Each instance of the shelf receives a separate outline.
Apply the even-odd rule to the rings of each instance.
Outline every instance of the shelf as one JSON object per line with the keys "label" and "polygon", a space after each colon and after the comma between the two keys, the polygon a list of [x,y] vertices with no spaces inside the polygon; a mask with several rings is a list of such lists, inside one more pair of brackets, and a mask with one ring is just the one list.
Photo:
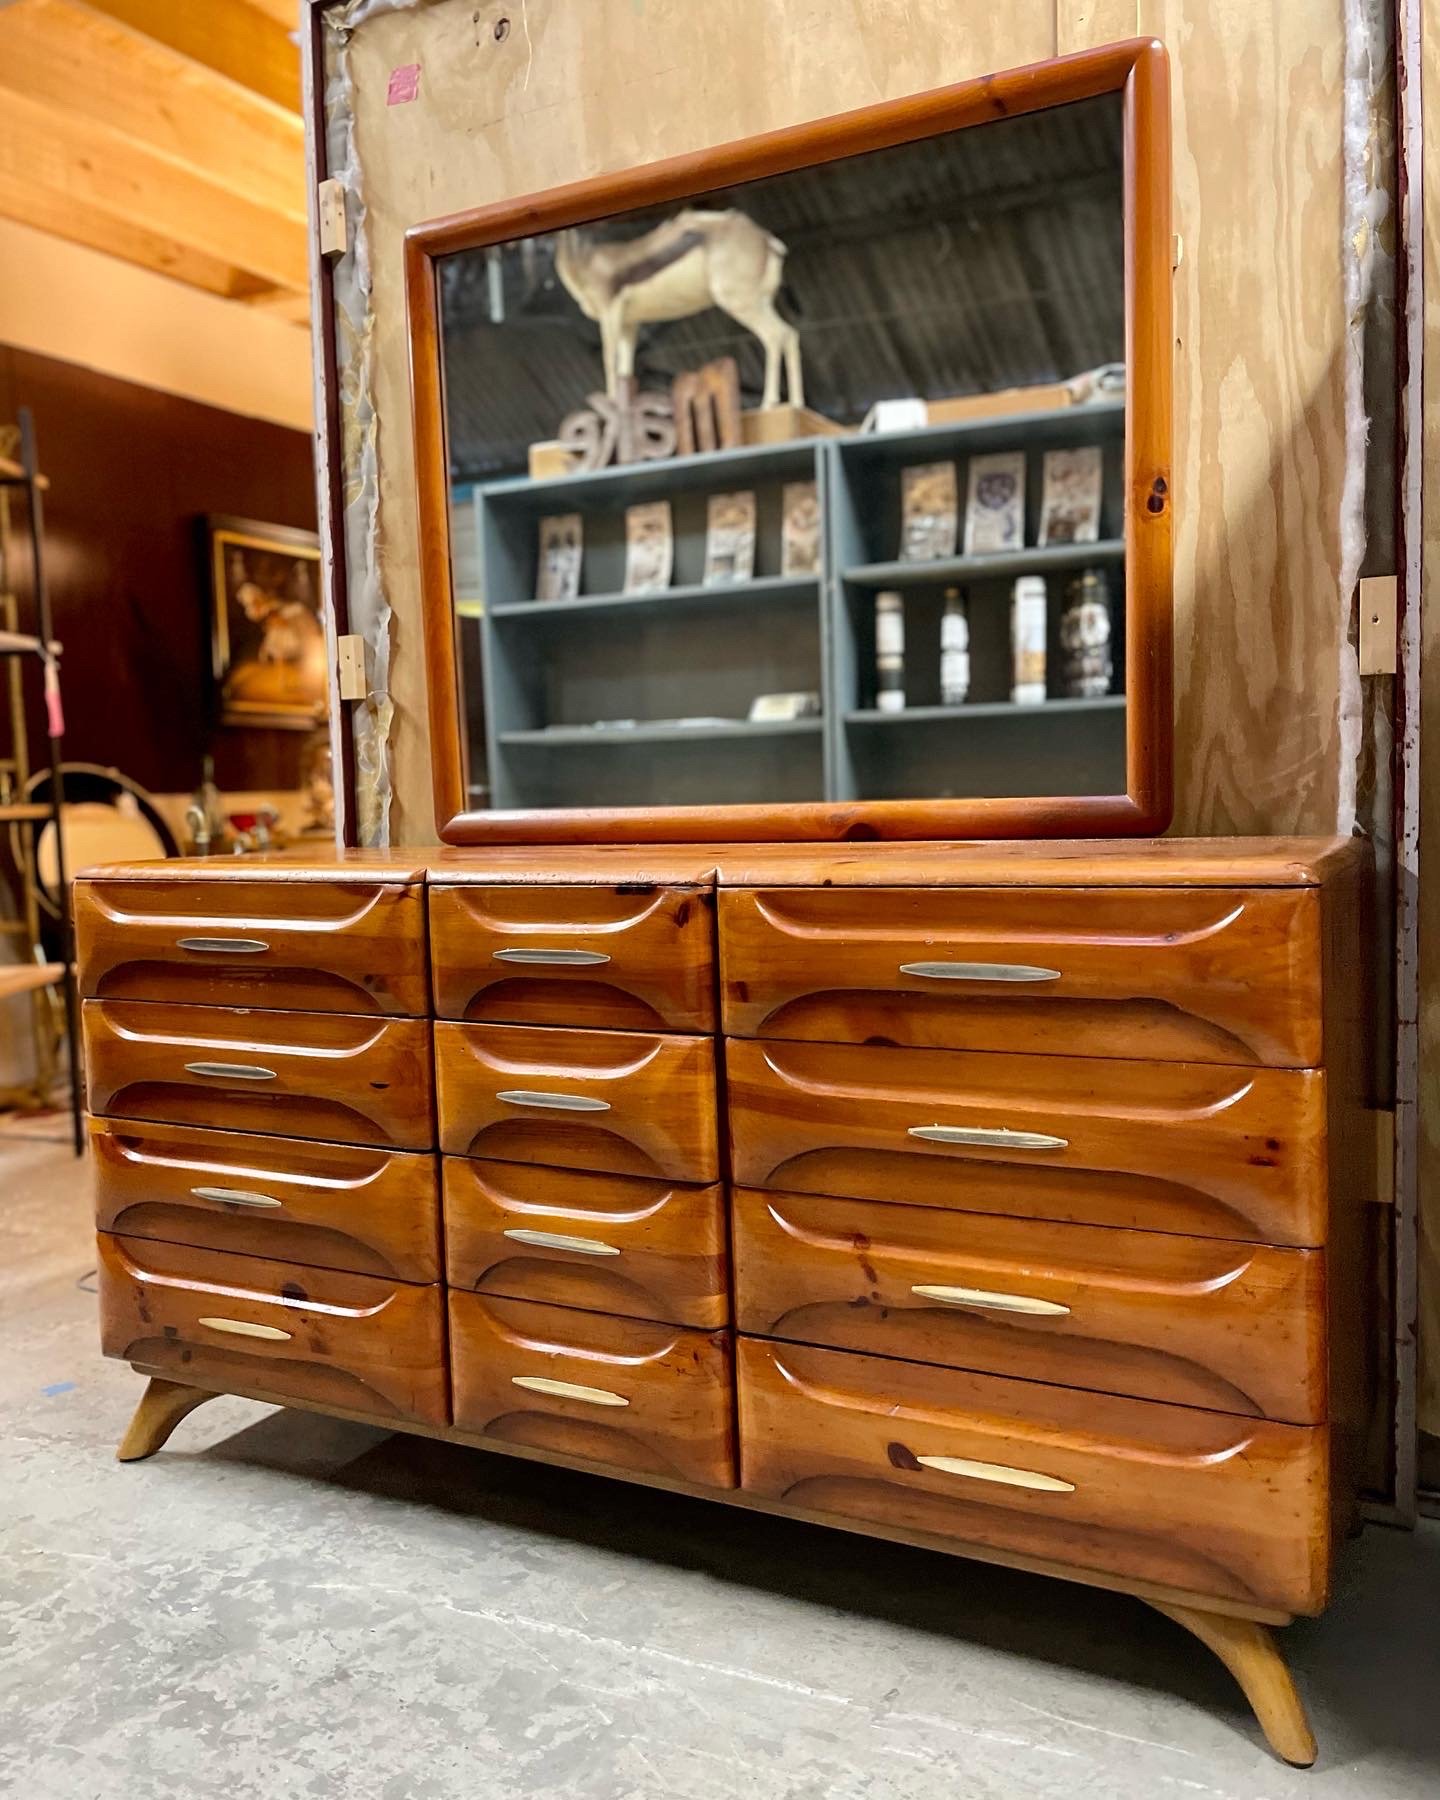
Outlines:
{"label": "shelf", "polygon": [[1039,704],[1021,704],[1006,702],[917,707],[894,712],[866,709],[847,712],[843,717],[847,726],[869,727],[876,726],[890,727],[910,724],[961,723],[968,720],[1006,718],[1037,720],[1046,716],[1123,711],[1127,697],[1121,694],[1090,698],[1053,698]]}
{"label": "shelf", "polygon": [[1031,574],[1043,574],[1125,561],[1124,539],[1111,539],[1087,544],[1068,544],[1028,548],[1009,553],[941,558],[925,561],[894,561],[854,565],[843,570],[843,580],[855,588],[876,589],[959,584]]}
{"label": "shelf", "polygon": [[818,576],[762,577],[743,582],[683,585],[655,591],[631,594],[616,593],[584,596],[566,600],[508,602],[494,605],[489,612],[493,620],[527,619],[536,623],[561,620],[586,614],[663,613],[668,610],[687,611],[702,607],[731,605],[738,602],[769,605],[805,602],[818,603],[820,586]]}
{"label": "shelf", "polygon": [[1123,434],[1126,409],[1124,401],[1104,400],[1050,409],[941,423],[892,432],[879,432],[829,440],[840,445],[847,458],[894,463],[922,462],[944,459],[947,453],[983,453],[992,449],[1074,447]]}
{"label": "shelf", "polygon": [[65,971],[62,963],[34,964],[0,965],[0,1001],[55,984],[63,978]]}
{"label": "shelf", "polygon": [[545,748],[608,747],[665,744],[733,742],[788,736],[820,735],[823,721],[817,716],[802,719],[761,722],[743,720],[693,727],[659,724],[601,730],[580,726],[540,730],[501,732],[497,741],[505,748]]}
{"label": "shelf", "polygon": [[596,505],[614,509],[639,501],[706,487],[719,492],[734,484],[814,477],[817,445],[842,441],[830,437],[801,439],[646,461],[554,478],[515,477],[476,485],[486,504],[513,504],[535,513],[554,514]]}
{"label": "shelf", "polygon": [[0,803],[0,823],[29,822],[49,821],[52,816],[52,809],[48,804],[36,803]]}

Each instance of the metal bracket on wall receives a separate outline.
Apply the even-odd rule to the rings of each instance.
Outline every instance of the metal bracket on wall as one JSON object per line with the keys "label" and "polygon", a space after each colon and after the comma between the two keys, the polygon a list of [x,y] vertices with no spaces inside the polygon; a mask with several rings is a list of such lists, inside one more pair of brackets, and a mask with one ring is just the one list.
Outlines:
{"label": "metal bracket on wall", "polygon": [[337,673],[340,698],[347,701],[366,699],[370,695],[366,669],[365,644],[362,634],[347,634],[337,637]]}
{"label": "metal bracket on wall", "polygon": [[1397,673],[1397,577],[1393,575],[1363,577],[1359,583],[1359,670],[1361,675],[1392,674]]}
{"label": "metal bracket on wall", "polygon": [[344,184],[339,179],[329,178],[319,182],[317,189],[317,212],[320,251],[322,255],[343,255],[348,247]]}

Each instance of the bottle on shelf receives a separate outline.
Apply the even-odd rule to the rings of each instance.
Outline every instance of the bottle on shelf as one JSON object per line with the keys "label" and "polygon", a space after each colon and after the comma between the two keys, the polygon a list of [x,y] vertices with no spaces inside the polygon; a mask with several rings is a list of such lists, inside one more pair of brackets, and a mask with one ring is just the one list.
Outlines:
{"label": "bottle on shelf", "polygon": [[1059,628],[1062,651],[1061,684],[1064,695],[1074,698],[1098,698],[1110,693],[1113,677],[1111,601],[1104,571],[1087,568],[1070,585]]}
{"label": "bottle on shelf", "polygon": [[940,649],[940,683],[942,704],[949,706],[963,704],[967,698],[971,679],[970,662],[968,607],[966,597],[957,588],[947,588],[944,594],[944,609],[941,622]]}
{"label": "bottle on shelf", "polygon": [[1030,575],[1017,578],[1014,584],[1011,615],[1012,667],[1012,703],[1028,705],[1044,704],[1046,698],[1047,622],[1047,589],[1043,576]]}
{"label": "bottle on shelf", "polygon": [[905,710],[904,661],[905,639],[903,598],[898,592],[885,591],[877,594],[875,604],[876,677],[876,708],[882,712],[899,712]]}

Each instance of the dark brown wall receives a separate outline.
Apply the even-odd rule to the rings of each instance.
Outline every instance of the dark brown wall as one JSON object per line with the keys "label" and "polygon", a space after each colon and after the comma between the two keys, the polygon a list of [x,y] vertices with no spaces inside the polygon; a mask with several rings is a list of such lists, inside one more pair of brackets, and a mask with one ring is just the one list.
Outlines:
{"label": "dark brown wall", "polygon": [[[56,632],[64,646],[65,758],[115,766],[152,791],[188,791],[198,784],[204,750],[212,749],[221,790],[296,788],[304,732],[209,730],[209,623],[195,518],[207,512],[238,514],[271,523],[315,529],[312,439],[305,433],[223,411],[0,345],[0,421],[13,422],[20,404],[33,410],[42,468],[52,483],[45,500],[46,554]],[[38,704],[30,719],[32,764],[40,766],[46,755]],[[16,579],[24,612],[31,606],[28,572],[23,561]],[[0,755],[9,734],[0,722]]]}

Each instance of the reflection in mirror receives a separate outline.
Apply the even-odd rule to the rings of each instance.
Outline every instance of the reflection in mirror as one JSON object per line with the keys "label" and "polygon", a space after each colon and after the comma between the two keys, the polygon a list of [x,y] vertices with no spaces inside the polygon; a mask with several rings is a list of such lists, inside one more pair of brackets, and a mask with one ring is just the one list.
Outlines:
{"label": "reflection in mirror", "polygon": [[1124,239],[1121,97],[1110,95],[784,174],[573,229],[451,255],[439,264],[459,674],[470,808],[536,808],[1119,793],[1125,792]]}

